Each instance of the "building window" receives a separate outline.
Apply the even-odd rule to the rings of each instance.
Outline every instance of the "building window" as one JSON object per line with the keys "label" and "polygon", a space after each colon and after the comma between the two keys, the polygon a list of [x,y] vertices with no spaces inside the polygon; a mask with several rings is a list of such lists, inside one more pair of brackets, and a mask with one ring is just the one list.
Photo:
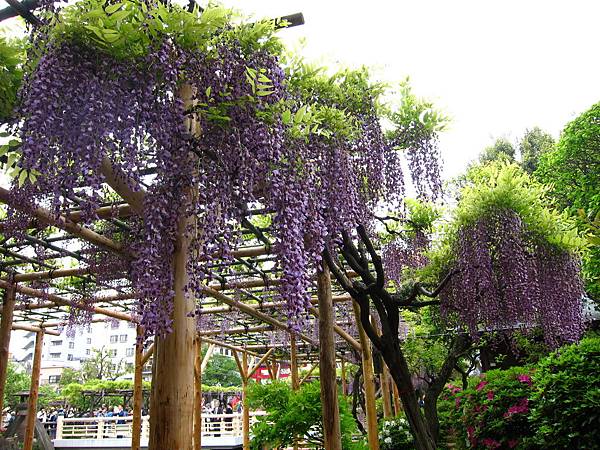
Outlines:
{"label": "building window", "polygon": [[118,321],[112,321],[111,324],[111,328],[114,329],[118,329],[120,324]]}
{"label": "building window", "polygon": [[127,336],[126,334],[122,334],[121,336],[120,334],[119,342],[123,343],[126,342],[127,342]]}
{"label": "building window", "polygon": [[54,341],[50,341],[52,342],[52,346],[58,346],[62,345],[63,340],[56,340]]}
{"label": "building window", "polygon": [[69,361],[73,361],[73,354],[68,354],[67,359]]}
{"label": "building window", "polygon": [[108,352],[111,357],[116,357],[117,353],[117,349],[109,349],[109,352]]}
{"label": "building window", "polygon": [[126,356],[128,357],[132,357],[134,354],[134,348],[127,348],[126,351]]}
{"label": "building window", "polygon": [[50,353],[50,358],[55,359],[59,359],[61,354],[62,353]]}
{"label": "building window", "polygon": [[86,341],[87,344],[91,344],[92,343],[92,339],[91,338],[87,338]]}
{"label": "building window", "polygon": [[61,376],[59,375],[50,375],[48,379],[49,384],[55,384],[59,383]]}
{"label": "building window", "polygon": [[74,349],[75,345],[74,342],[69,342],[69,349]]}
{"label": "building window", "polygon": [[110,338],[110,343],[117,343],[118,341],[118,335],[111,335]]}
{"label": "building window", "polygon": [[90,355],[91,353],[90,349],[86,349],[86,355]]}

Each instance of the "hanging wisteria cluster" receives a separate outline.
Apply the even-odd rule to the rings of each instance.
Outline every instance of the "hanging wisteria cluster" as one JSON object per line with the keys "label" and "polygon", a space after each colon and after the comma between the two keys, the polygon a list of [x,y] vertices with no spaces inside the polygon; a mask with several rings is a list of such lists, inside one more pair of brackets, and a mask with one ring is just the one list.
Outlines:
{"label": "hanging wisteria cluster", "polygon": [[563,343],[577,340],[583,331],[582,304],[583,288],[579,274],[579,267],[576,257],[567,251],[538,240],[530,233],[517,213],[509,209],[500,209],[483,217],[471,226],[462,228],[459,232],[456,247],[455,272],[448,286],[441,293],[443,315],[459,318],[474,335],[486,331],[512,331],[540,326],[548,345],[556,347]]}
{"label": "hanging wisteria cluster", "polygon": [[[212,277],[207,262],[228,257],[239,239],[236,229],[249,204],[259,202],[273,212],[274,251],[282,274],[279,294],[286,304],[292,327],[299,328],[310,304],[310,279],[330,238],[369,220],[369,211],[381,199],[401,201],[404,187],[397,142],[401,132],[388,139],[381,128],[377,105],[381,89],[371,84],[364,71],[346,72],[331,78],[282,61],[280,47],[273,37],[274,23],[266,22],[232,28],[221,11],[188,12],[176,6],[153,5],[131,0],[114,5],[88,0],[59,12],[46,29],[35,34],[34,50],[16,114],[15,129],[21,140],[21,168],[39,175],[35,184],[12,187],[21,204],[49,207],[56,216],[65,212],[75,196],[83,212],[82,222],[90,224],[96,219],[95,211],[105,199],[103,171],[107,164],[125,174],[123,181],[135,190],[144,189],[144,213],[130,224],[131,230],[119,237],[128,252],[127,268],[115,263],[121,273],[127,269],[138,295],[137,314],[147,334],[170,332],[174,278],[171,260],[182,225],[189,242],[187,290],[201,296],[203,283]],[[419,193],[439,193],[439,172],[434,133],[421,134],[412,142],[405,136],[411,170]],[[190,118],[198,122],[200,133],[195,133],[184,125]],[[98,26],[77,23],[78,13]],[[181,31],[181,19],[190,25],[190,34]],[[184,106],[182,88],[192,94]],[[110,22],[118,29],[106,29]]]}

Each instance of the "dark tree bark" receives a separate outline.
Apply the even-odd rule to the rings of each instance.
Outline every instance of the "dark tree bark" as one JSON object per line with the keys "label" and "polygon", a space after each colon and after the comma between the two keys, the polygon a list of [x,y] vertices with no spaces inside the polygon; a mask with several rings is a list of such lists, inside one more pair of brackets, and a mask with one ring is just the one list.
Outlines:
{"label": "dark tree bark", "polygon": [[[357,230],[360,241],[358,248],[347,233],[342,233],[341,254],[348,265],[359,275],[359,279],[351,280],[346,276],[343,264],[327,250],[324,253],[325,259],[336,279],[360,307],[360,321],[373,345],[381,354],[397,387],[401,401],[415,441],[415,449],[420,450],[435,450],[439,427],[437,416],[436,402],[460,355],[452,356],[444,365],[435,385],[426,401],[429,405],[424,416],[421,412],[408,365],[401,348],[398,332],[401,308],[418,308],[431,305],[440,304],[438,300],[418,301],[423,296],[435,299],[450,280],[454,273],[449,273],[434,291],[429,291],[417,282],[409,292],[392,294],[385,289],[385,278],[382,262],[364,228],[360,225]],[[381,335],[372,326],[370,314],[371,305],[376,309],[382,326]],[[371,264],[375,270],[375,275],[371,270]],[[454,354],[452,348],[448,356]]]}

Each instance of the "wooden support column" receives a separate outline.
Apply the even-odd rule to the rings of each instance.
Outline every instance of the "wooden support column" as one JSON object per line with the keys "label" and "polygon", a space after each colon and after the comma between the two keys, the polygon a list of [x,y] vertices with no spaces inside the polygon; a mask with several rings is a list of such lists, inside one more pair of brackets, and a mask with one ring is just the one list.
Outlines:
{"label": "wooden support column", "polygon": [[138,325],[137,328],[137,339],[135,349],[134,385],[133,398],[132,440],[131,443],[131,450],[140,450],[142,413],[143,389],[143,363],[142,363],[144,347],[143,342],[144,333],[142,327]]}
{"label": "wooden support column", "polygon": [[194,379],[195,383],[194,398],[194,450],[201,450],[202,419],[202,356],[201,352],[202,342],[200,337],[197,337],[195,341],[195,354],[194,369],[195,375]]}
{"label": "wooden support column", "polygon": [[341,358],[341,377],[342,395],[345,396],[347,395],[347,388],[346,369],[345,362],[344,358]]}
{"label": "wooden support column", "polygon": [[250,423],[249,408],[247,396],[247,390],[249,378],[248,375],[249,371],[248,366],[248,356],[246,351],[242,352],[242,360],[240,361],[238,350],[233,352],[239,370],[242,381],[242,404],[243,408],[242,413],[243,437],[243,450],[250,450]]}
{"label": "wooden support column", "polygon": [[291,382],[293,391],[298,390],[299,386],[299,374],[297,362],[297,346],[295,334],[291,332],[290,337],[290,362]]}
{"label": "wooden support column", "polygon": [[26,450],[32,450],[35,428],[35,423],[37,416],[37,403],[39,392],[39,385],[44,333],[42,329],[36,333],[36,338],[32,371],[32,376],[29,395],[27,412],[25,433],[23,449]]}
{"label": "wooden support column", "polygon": [[373,363],[372,354],[370,346],[370,342],[365,332],[360,320],[360,307],[357,303],[353,301],[353,307],[362,350],[362,356],[363,372],[365,395],[365,402],[367,425],[367,432],[369,447],[372,450],[379,450],[378,428],[375,395],[375,385]]}
{"label": "wooden support column", "polygon": [[317,275],[319,308],[320,376],[322,415],[325,448],[329,450],[342,450],[341,433],[338,400],[336,364],[335,340],[333,327],[335,323],[334,311],[332,297],[330,273],[327,265],[323,264]]}
{"label": "wooden support column", "polygon": [[391,384],[393,388],[393,399],[395,415],[397,416],[401,413],[402,409],[400,398],[398,390],[396,383],[392,381]]}
{"label": "wooden support column", "polygon": [[15,307],[16,291],[14,284],[12,282],[4,289],[2,314],[0,322],[0,424],[2,423],[3,415],[3,405],[4,393],[7,375],[10,342],[14,308]]}
{"label": "wooden support column", "polygon": [[382,358],[382,372],[380,375],[380,382],[382,394],[383,404],[383,413],[385,418],[393,417],[392,404],[391,392],[390,387],[390,378],[389,371],[386,365]]}
{"label": "wooden support column", "polygon": [[[194,306],[193,294],[185,289],[188,283],[187,264],[189,256],[189,237],[187,231],[194,228],[194,217],[187,217],[185,206],[180,209],[173,259],[174,282],[173,287],[174,294],[171,333],[165,336],[156,336],[154,354],[154,366],[150,426],[149,450],[193,450],[194,364],[194,341],[196,333],[195,324],[192,314]],[[179,93],[187,110],[192,104],[193,93],[191,85],[183,85]],[[194,201],[195,191],[191,185],[187,194],[187,201]],[[186,128],[192,130],[197,126],[192,118],[186,120]],[[194,159],[190,158],[191,165]]]}

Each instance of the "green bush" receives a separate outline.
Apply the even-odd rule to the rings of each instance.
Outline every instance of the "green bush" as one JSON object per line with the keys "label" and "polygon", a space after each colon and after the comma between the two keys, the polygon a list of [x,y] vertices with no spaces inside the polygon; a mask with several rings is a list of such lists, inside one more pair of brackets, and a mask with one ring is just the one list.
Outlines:
{"label": "green bush", "polygon": [[535,390],[531,398],[533,406],[531,413],[531,421],[536,433],[532,439],[533,445],[542,448],[567,449],[600,449],[600,337],[592,337],[583,340],[578,344],[574,344],[560,349],[541,361],[534,376]]}
{"label": "green bush", "polygon": [[[251,409],[264,409],[268,414],[259,418],[252,428],[252,449],[261,450],[266,444],[270,448],[278,448],[292,446],[295,435],[306,441],[311,445],[317,448],[323,448],[323,427],[320,394],[320,386],[318,382],[303,383],[298,391],[293,391],[288,383],[280,382],[275,382],[268,384],[250,384],[248,398]],[[346,399],[340,396],[339,404],[342,440],[342,446],[344,450],[357,450],[365,448],[361,442],[352,442],[352,437],[356,432],[356,425],[350,411]]]}

